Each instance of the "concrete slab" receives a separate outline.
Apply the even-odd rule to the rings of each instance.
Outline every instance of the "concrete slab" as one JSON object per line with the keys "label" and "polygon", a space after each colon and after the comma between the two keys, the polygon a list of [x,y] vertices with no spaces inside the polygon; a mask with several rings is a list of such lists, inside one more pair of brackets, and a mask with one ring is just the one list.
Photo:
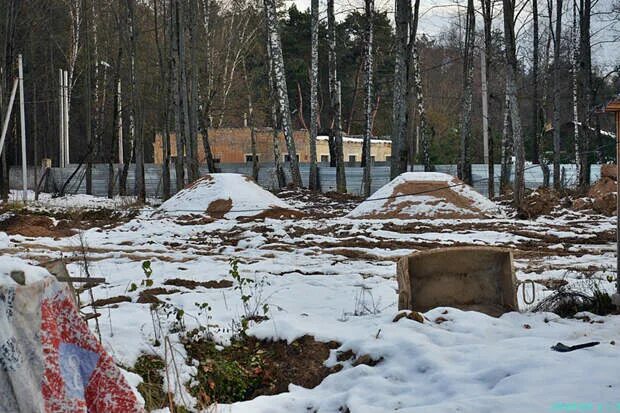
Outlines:
{"label": "concrete slab", "polygon": [[399,310],[407,309],[424,312],[439,306],[446,306],[469,310],[479,311],[494,316],[498,316],[506,312],[518,310],[516,279],[514,271],[512,252],[508,249],[501,248],[468,246],[469,247],[454,247],[434,249],[417,253],[401,258],[397,265],[397,277],[399,292]]}

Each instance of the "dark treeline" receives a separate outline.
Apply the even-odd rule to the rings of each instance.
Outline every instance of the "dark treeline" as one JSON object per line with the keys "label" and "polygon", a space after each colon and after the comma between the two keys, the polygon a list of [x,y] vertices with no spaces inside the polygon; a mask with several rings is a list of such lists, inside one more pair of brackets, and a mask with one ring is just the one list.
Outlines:
{"label": "dark treeline", "polygon": [[[311,11],[284,10],[271,0],[259,2],[204,0],[3,0],[0,10],[0,45],[1,49],[0,106],[3,115],[8,102],[18,54],[23,54],[29,164],[39,164],[44,157],[59,162],[59,69],[68,70],[70,102],[69,122],[71,163],[105,163],[123,179],[131,162],[152,160],[153,135],[178,131],[177,145],[187,154],[184,160],[166,158],[164,172],[173,167],[188,174],[177,186],[197,178],[196,135],[208,133],[208,128],[239,127],[249,118],[252,127],[274,126],[278,129],[311,129],[311,120],[316,119],[317,133],[331,136],[334,167],[338,162],[338,134],[388,137],[394,141],[392,161],[393,176],[414,163],[424,163],[429,171],[433,164],[458,163],[461,177],[468,182],[467,165],[484,162],[481,63],[482,50],[486,58],[488,106],[489,157],[509,168],[522,140],[524,159],[518,162],[541,162],[546,169],[555,161],[588,163],[613,160],[614,148],[605,132],[613,129],[611,117],[597,114],[595,108],[609,100],[620,88],[618,69],[605,71],[592,64],[590,22],[592,11],[588,0],[558,6],[564,19],[558,27],[556,1],[537,2],[520,15],[527,22],[522,28],[513,14],[523,6],[510,1],[469,0],[466,11],[441,33],[430,37],[417,29],[420,3],[397,0],[394,18],[369,3],[338,16],[332,28],[322,9],[318,23],[318,74],[316,109],[311,106]],[[6,195],[6,167],[20,163],[19,123],[13,115],[3,156],[3,191]],[[123,166],[116,172],[111,165],[119,163],[119,134],[123,134]],[[330,73],[330,46],[333,29],[336,70]],[[576,142],[567,125],[576,120],[582,126]],[[336,103],[341,115],[339,125],[334,124]],[[512,33],[517,45],[510,46],[505,33]],[[554,137],[560,129],[560,148],[554,148]],[[293,153],[289,139],[280,151]],[[164,178],[164,191],[169,193],[171,183]],[[365,59],[368,49],[372,51],[370,63]]]}

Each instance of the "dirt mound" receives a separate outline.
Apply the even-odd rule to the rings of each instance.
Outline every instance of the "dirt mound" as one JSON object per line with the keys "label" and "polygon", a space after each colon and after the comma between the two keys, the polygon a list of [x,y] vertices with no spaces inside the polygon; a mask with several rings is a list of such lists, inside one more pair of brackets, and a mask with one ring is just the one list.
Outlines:
{"label": "dirt mound", "polygon": [[601,177],[606,177],[615,180],[617,179],[617,168],[616,164],[605,164],[601,165]]}
{"label": "dirt mound", "polygon": [[602,177],[590,187],[586,197],[575,199],[572,206],[576,210],[591,210],[607,216],[612,216],[616,214],[617,194],[617,182],[610,172],[611,168],[603,168],[609,166],[613,168],[615,174],[615,165],[604,165],[601,169]]}
{"label": "dirt mound", "polygon": [[259,186],[248,177],[239,174],[225,173],[207,175],[194,182],[165,202],[159,207],[158,212],[170,216],[181,218],[186,221],[188,217],[209,217],[213,219],[249,219],[272,218],[288,218],[292,216],[299,216],[300,212],[296,210],[284,201]]}
{"label": "dirt mound", "polygon": [[380,189],[346,216],[353,218],[388,219],[417,219],[430,218],[461,219],[484,218],[499,215],[499,208],[492,202],[453,176],[441,173],[429,172],[412,172],[402,174]]}
{"label": "dirt mound", "polygon": [[541,187],[527,195],[523,201],[519,209],[519,214],[526,218],[534,218],[543,215],[548,215],[560,204],[560,198],[555,191],[549,188],[545,188]]}
{"label": "dirt mound", "polygon": [[0,230],[12,235],[21,235],[27,237],[51,237],[53,238],[73,236],[76,232],[60,221],[57,226],[52,219],[46,216],[25,214],[12,214],[7,218],[0,221]]}

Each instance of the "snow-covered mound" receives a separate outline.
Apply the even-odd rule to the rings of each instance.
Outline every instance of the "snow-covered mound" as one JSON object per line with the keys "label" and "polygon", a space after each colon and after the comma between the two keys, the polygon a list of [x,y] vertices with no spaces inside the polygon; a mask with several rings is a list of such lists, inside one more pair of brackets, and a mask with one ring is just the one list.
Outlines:
{"label": "snow-covered mound", "polygon": [[259,186],[248,177],[240,174],[228,173],[218,173],[206,175],[179,192],[161,205],[158,210],[166,215],[178,217],[196,215],[206,215],[212,218],[224,218],[233,219],[243,217],[266,217],[277,218],[299,214],[299,212],[282,200]]}
{"label": "snow-covered mound", "polygon": [[497,205],[455,177],[444,173],[428,172],[409,172],[400,175],[381,188],[347,215],[351,218],[389,219],[408,219],[441,218],[452,219],[483,218],[499,215],[499,209]]}

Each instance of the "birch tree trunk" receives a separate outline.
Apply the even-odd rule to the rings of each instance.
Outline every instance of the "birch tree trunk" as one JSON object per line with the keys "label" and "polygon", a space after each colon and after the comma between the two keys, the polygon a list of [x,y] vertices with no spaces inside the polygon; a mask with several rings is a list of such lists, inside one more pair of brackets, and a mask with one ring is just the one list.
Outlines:
{"label": "birch tree trunk", "polygon": [[265,0],[264,5],[266,16],[267,28],[269,35],[269,40],[271,47],[271,57],[273,64],[273,68],[274,82],[278,100],[281,117],[282,126],[290,160],[290,167],[293,186],[302,187],[302,182],[301,177],[293,133],[290,110],[288,92],[286,81],[283,57],[277,17],[275,0]]}
{"label": "birch tree trunk", "polygon": [[421,73],[420,53],[416,41],[416,35],[419,12],[420,0],[415,0],[412,21],[412,31],[410,43],[411,53],[411,68],[417,106],[418,122],[418,134],[421,147],[421,154],[425,172],[429,172],[434,170],[430,157],[430,135],[426,113],[426,107],[423,89]]}
{"label": "birch tree trunk", "polygon": [[390,174],[392,179],[401,174],[407,171],[407,167],[409,152],[407,135],[408,125],[408,50],[410,14],[411,7],[409,0],[395,0],[395,52],[393,90],[392,129],[392,138]]}
{"label": "birch tree trunk", "polygon": [[269,41],[267,41],[268,67],[269,74],[268,75],[269,83],[270,103],[273,137],[274,165],[276,180],[279,188],[283,188],[286,184],[286,179],[282,163],[281,152],[279,146],[279,132],[278,109],[274,80],[273,69],[273,60],[271,57],[271,46]]}
{"label": "birch tree trunk", "polygon": [[189,145],[191,155],[190,160],[190,181],[194,181],[200,178],[197,143],[198,127],[198,69],[196,60],[197,42],[198,38],[197,31],[197,0],[189,0],[188,25],[188,30],[190,42],[190,73],[189,86],[190,90],[188,98],[189,141]]}
{"label": "birch tree trunk", "polygon": [[554,189],[561,190],[560,151],[561,136],[560,131],[561,88],[560,72],[561,44],[562,16],[563,9],[562,0],[556,0],[556,17],[554,39],[554,52],[553,75],[554,82],[553,101],[553,169]]}
{"label": "birch tree trunk", "polygon": [[[543,174],[543,187],[547,187],[549,183],[549,169],[543,153],[544,148],[542,144],[543,128],[544,122],[539,95],[539,83],[540,79],[539,68],[540,61],[539,44],[539,27],[538,4],[538,0],[532,0],[533,41],[532,84],[533,95],[532,122],[534,134],[534,141],[535,145],[533,157],[533,163],[539,163]],[[546,85],[544,88],[546,95]],[[546,55],[548,58],[548,51]]]}
{"label": "birch tree trunk", "polygon": [[503,0],[504,12],[504,25],[507,68],[506,73],[506,88],[510,111],[515,159],[515,181],[513,190],[515,206],[520,206],[523,200],[525,188],[524,173],[525,154],[520,113],[517,97],[517,86],[516,82],[518,70],[518,64],[516,54],[515,21],[515,0]]}
{"label": "birch tree trunk", "polygon": [[[165,200],[169,198],[171,194],[170,187],[170,150],[169,111],[170,83],[164,60],[164,52],[160,39],[159,9],[158,0],[153,0],[153,7],[155,39],[157,49],[160,81],[158,97],[160,126],[163,133],[162,138],[163,159],[162,160],[162,198]],[[162,17],[164,22],[166,21],[165,2]],[[166,38],[165,24],[164,26],[163,39]]]}
{"label": "birch tree trunk", "polygon": [[592,74],[591,51],[591,35],[590,31],[591,21],[592,5],[591,0],[580,0],[579,14],[579,69],[581,93],[581,101],[580,120],[582,127],[582,152],[585,154],[581,157],[582,161],[581,172],[579,183],[582,190],[588,187],[590,183],[590,158],[586,155],[589,151],[590,143],[593,137],[592,128],[592,111],[591,109],[593,100],[592,91]]}
{"label": "birch tree trunk", "polygon": [[335,158],[337,191],[343,193],[347,193],[346,184],[346,179],[344,162],[343,143],[341,125],[341,112],[338,87],[336,52],[336,24],[334,12],[334,0],[327,0],[328,40],[328,56],[329,78],[330,105],[331,123],[330,133],[333,144],[333,153],[332,158]]}
{"label": "birch tree trunk", "polygon": [[246,64],[244,56],[242,59],[242,65],[244,80],[246,85],[248,105],[249,125],[251,136],[252,169],[252,176],[255,182],[258,183],[259,175],[259,161],[257,153],[256,128],[255,129],[254,111],[252,95],[250,82],[248,76]]}
{"label": "birch tree trunk", "polygon": [[487,159],[484,160],[487,163],[488,173],[487,187],[489,199],[495,196],[494,156],[492,133],[489,120],[488,103],[488,90],[489,78],[491,74],[492,38],[492,26],[494,7],[494,0],[481,0],[482,12],[484,28],[484,47],[480,55],[484,57],[481,62],[481,71],[484,75],[482,81],[483,102],[487,104],[483,106],[483,132],[487,150]]}
{"label": "birch tree trunk", "polygon": [[[118,33],[118,48],[114,71],[114,88],[115,90],[113,108],[112,131],[112,140],[109,145],[108,162],[108,198],[113,198],[114,194],[114,187],[115,177],[114,162],[116,154],[119,149],[119,144],[122,133],[122,118],[121,107],[122,103],[121,92],[121,75],[120,75],[123,50],[123,41],[122,30],[123,24],[119,22]],[[119,158],[119,164],[121,164],[121,171],[125,169],[122,165],[123,161]],[[119,193],[121,190],[121,183],[119,180]]]}
{"label": "birch tree trunk", "polygon": [[468,0],[466,16],[466,25],[463,58],[463,87],[462,106],[460,126],[460,158],[458,172],[458,177],[471,186],[472,182],[469,149],[471,138],[471,120],[473,93],[472,82],[473,84],[473,62],[475,29],[475,20],[473,0]]}
{"label": "birch tree trunk", "polygon": [[[204,95],[202,117],[198,117],[202,120],[200,122],[203,141],[203,145],[208,171],[212,173],[216,172],[216,168],[209,141],[209,122],[211,102],[211,90],[209,81],[207,80],[207,84],[203,93]],[[204,59],[204,66],[207,79],[211,77],[210,52],[211,51],[210,44],[210,0],[202,0],[203,22],[203,26],[205,34],[204,41],[203,41],[205,49],[207,52]]]}
{"label": "birch tree trunk", "polygon": [[316,145],[319,113],[318,109],[318,59],[319,25],[319,0],[311,0],[311,77],[310,106],[310,143],[309,141],[310,150],[309,190],[319,190],[319,180],[317,162],[317,156]]}
{"label": "birch tree trunk", "polygon": [[135,0],[127,0],[128,10],[128,23],[130,42],[130,94],[129,137],[131,142],[134,142],[135,160],[135,175],[136,195],[139,202],[146,203],[146,194],[144,174],[144,148],[141,127],[136,134],[137,107],[138,101],[137,95],[138,91],[137,86],[136,61],[136,37],[137,37],[135,21]]}
{"label": "birch tree trunk", "polygon": [[505,91],[502,137],[501,167],[500,184],[500,194],[506,194],[511,185],[510,186],[510,181],[512,165],[512,153],[513,155],[511,132],[510,127],[511,123],[510,116],[510,105],[507,87]]}
{"label": "birch tree trunk", "polygon": [[96,150],[93,144],[92,133],[92,82],[91,73],[92,65],[91,42],[91,36],[89,32],[88,26],[92,27],[92,16],[87,12],[86,1],[84,1],[85,18],[87,27],[85,31],[86,61],[85,79],[83,93],[84,93],[83,102],[85,99],[86,121],[86,140],[87,144],[86,169],[85,179],[86,183],[86,193],[91,196],[93,191],[92,172],[94,151]]}
{"label": "birch tree trunk", "polygon": [[372,126],[372,119],[373,115],[372,110],[373,96],[372,92],[373,86],[373,42],[374,20],[374,0],[365,0],[365,15],[367,27],[366,28],[364,65],[365,79],[364,89],[365,93],[364,106],[365,104],[365,122],[363,142],[365,159],[364,160],[363,183],[363,195],[368,198],[371,193],[371,148]]}
{"label": "birch tree trunk", "polygon": [[183,0],[177,0],[177,25],[178,57],[178,67],[179,105],[181,113],[183,138],[185,145],[185,165],[187,170],[188,182],[192,182],[198,178],[198,166],[195,151],[196,145],[192,141],[189,100],[185,35],[186,28],[185,17],[186,12]]}
{"label": "birch tree trunk", "polygon": [[571,30],[571,41],[570,60],[572,75],[572,98],[573,120],[574,142],[575,160],[577,183],[577,187],[581,187],[582,177],[582,160],[581,137],[579,123],[579,108],[578,85],[577,52],[578,54],[577,25],[577,18],[576,1],[573,0],[573,18]]}

